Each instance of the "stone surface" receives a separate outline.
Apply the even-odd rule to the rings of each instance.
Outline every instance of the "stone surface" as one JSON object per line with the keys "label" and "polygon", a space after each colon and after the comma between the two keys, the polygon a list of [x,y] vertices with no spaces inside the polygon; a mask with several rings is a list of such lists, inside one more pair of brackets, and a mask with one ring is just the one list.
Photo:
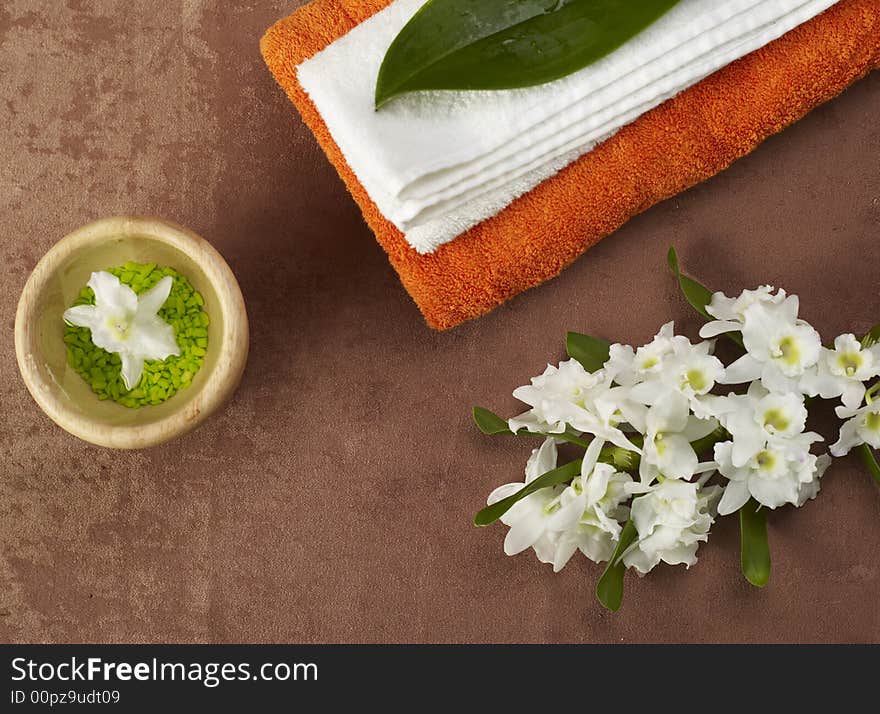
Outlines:
{"label": "stone surface", "polygon": [[[599,569],[579,559],[556,577],[529,554],[507,559],[501,551],[504,528],[475,529],[469,522],[491,488],[520,476],[529,442],[481,436],[470,423],[469,408],[476,402],[510,415],[518,408],[509,391],[560,357],[567,328],[638,344],[673,317],[692,338],[699,327],[664,268],[665,250],[674,243],[688,272],[727,292],[769,281],[802,295],[802,314],[828,336],[880,322],[877,264],[880,217],[880,74],[875,73],[713,180],[641,215],[554,280],[475,322],[443,335],[427,330],[332,169],[263,65],[256,44],[265,27],[297,6],[296,0],[249,3],[201,0],[149,2],[5,0],[0,8],[0,259],[5,267],[0,286],[0,641],[589,642],[688,641],[879,641],[880,619],[874,598],[880,581],[880,494],[854,457],[834,465],[817,502],[770,516],[773,574],[769,587],[755,591],[739,575],[737,523],[723,519],[693,569],[659,568],[643,580],[628,576],[625,607],[614,617],[596,605],[591,591]],[[251,358],[241,389],[225,410],[198,431],[170,445],[138,453],[116,453],[83,444],[54,426],[35,406],[17,375],[12,339],[15,303],[31,269],[46,250],[68,231],[97,217],[123,213],[157,215],[187,225],[215,243],[239,277],[252,320]],[[819,428],[833,436],[832,421],[819,419]]]}

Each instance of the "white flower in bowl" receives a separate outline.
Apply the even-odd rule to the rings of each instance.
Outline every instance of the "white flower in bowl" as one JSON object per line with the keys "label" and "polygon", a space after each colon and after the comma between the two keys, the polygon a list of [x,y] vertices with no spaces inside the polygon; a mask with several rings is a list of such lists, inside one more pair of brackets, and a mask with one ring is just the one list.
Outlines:
{"label": "white flower in bowl", "polygon": [[117,277],[106,271],[93,272],[87,284],[94,292],[96,304],[75,306],[65,311],[63,318],[67,324],[87,328],[91,331],[92,342],[98,347],[110,352],[119,354],[121,361],[121,375],[126,388],[130,390],[136,386],[142,376],[145,360],[163,360],[170,356],[179,355],[179,349],[175,339],[173,327],[157,315],[169,296],[174,281],[168,275],[139,296],[128,285],[122,284]]}

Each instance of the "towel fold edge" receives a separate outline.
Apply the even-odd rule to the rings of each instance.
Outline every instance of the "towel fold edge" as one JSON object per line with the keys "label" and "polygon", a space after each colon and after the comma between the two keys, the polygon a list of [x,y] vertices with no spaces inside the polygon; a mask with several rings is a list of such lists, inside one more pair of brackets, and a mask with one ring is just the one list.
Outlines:
{"label": "towel fold edge", "polygon": [[647,113],[602,144],[520,198],[497,215],[477,225],[431,254],[421,255],[406,243],[403,234],[378,211],[347,163],[315,107],[297,80],[296,66],[387,4],[388,0],[314,0],[272,26],[260,41],[262,55],[273,76],[291,99],[361,209],[365,219],[430,327],[444,330],[488,312],[515,295],[551,279],[594,244],[646,209],[716,174],[871,71],[880,67],[880,9],[874,0],[844,0],[770,44],[734,62]]}

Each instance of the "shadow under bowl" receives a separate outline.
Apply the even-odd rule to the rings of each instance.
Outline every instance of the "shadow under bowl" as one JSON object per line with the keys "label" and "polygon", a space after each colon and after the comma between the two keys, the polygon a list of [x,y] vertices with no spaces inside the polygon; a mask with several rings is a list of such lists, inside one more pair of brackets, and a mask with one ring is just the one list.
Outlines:
{"label": "shadow under bowl", "polygon": [[[235,277],[221,255],[204,239],[181,227],[157,219],[116,217],[101,220],[78,229],[61,240],[41,259],[29,279],[20,298],[15,322],[15,344],[18,363],[24,382],[37,403],[54,422],[75,436],[97,445],[122,449],[144,448],[164,442],[190,431],[214,412],[233,394],[241,379],[248,353],[248,324],[243,298]],[[189,385],[161,404],[132,409],[110,400],[101,401],[82,377],[68,363],[62,315],[89,280],[91,273],[121,265],[128,261],[171,267],[187,278],[204,299],[204,309],[210,317],[207,352],[203,364]]]}

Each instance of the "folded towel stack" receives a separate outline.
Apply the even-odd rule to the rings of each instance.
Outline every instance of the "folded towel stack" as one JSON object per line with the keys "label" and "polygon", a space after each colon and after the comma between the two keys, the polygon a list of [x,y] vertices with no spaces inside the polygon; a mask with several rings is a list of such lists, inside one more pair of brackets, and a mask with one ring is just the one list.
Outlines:
{"label": "folded towel stack", "polygon": [[374,111],[373,92],[385,50],[425,0],[397,0],[298,67],[298,76],[357,177],[379,209],[419,252],[428,253],[500,210],[642,114],[734,60],[761,47],[834,4],[834,0],[684,0],[623,47],[593,65],[560,80],[528,89],[496,92],[434,92],[411,95]]}
{"label": "folded towel stack", "polygon": [[880,63],[880,7],[875,0],[729,0],[685,0],[637,38],[593,66],[546,86],[502,92],[428,93],[405,96],[374,112],[372,95],[379,64],[392,38],[421,4],[421,0],[372,0],[317,0],[269,30],[261,46],[270,69],[299,108],[360,205],[407,287],[433,327],[444,328],[485,312],[520,291],[553,276],[580,253],[641,210],[713,174]]}

